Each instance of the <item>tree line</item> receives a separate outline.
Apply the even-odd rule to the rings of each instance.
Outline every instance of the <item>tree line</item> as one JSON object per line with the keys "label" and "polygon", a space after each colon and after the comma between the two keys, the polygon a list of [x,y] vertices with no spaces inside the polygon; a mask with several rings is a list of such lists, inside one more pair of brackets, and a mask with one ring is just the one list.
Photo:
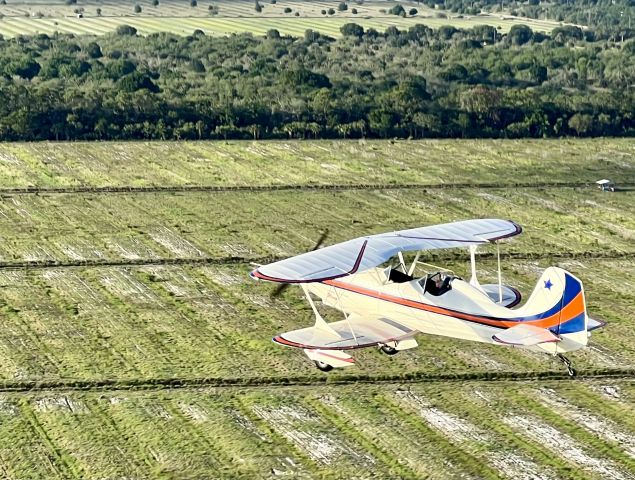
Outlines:
{"label": "tree line", "polygon": [[635,2],[628,0],[532,0],[525,1],[517,0],[416,0],[431,8],[454,13],[473,15],[488,13],[497,13],[505,15],[519,16],[537,19],[547,19],[590,27],[588,33],[597,39],[626,39],[635,37]]}
{"label": "tree line", "polygon": [[125,26],[105,36],[39,35],[0,39],[0,140],[304,138],[483,137],[633,136],[635,132],[635,40],[618,42],[590,40],[578,27],[560,27],[547,35],[516,24],[507,35],[488,25],[462,30],[449,26],[433,29],[420,24],[403,31],[391,26],[384,33],[347,23],[338,40],[308,29],[302,38],[284,36],[272,29],[263,37],[246,34],[218,38],[206,36],[201,30],[188,37],[164,33],[140,36],[133,27]]}

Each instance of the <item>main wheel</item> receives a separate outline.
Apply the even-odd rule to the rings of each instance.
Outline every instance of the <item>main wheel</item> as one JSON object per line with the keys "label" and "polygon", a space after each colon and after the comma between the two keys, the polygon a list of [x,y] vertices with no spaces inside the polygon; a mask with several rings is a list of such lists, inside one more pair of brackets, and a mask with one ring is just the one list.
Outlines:
{"label": "main wheel", "polygon": [[328,372],[332,370],[333,368],[334,367],[324,362],[318,361],[314,361],[315,364],[318,369],[324,372]]}
{"label": "main wheel", "polygon": [[396,348],[388,346],[389,345],[382,345],[380,349],[384,354],[392,356],[398,353],[398,351]]}

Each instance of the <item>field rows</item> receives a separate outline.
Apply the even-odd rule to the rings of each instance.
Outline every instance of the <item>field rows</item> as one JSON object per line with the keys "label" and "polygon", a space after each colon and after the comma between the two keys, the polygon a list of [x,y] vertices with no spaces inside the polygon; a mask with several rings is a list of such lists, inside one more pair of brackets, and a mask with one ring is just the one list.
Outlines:
{"label": "field rows", "polygon": [[[126,269],[101,267],[86,269],[0,272],[0,303],[2,310],[0,337],[0,381],[75,379],[86,381],[155,378],[238,378],[320,376],[300,351],[272,345],[270,339],[274,334],[312,324],[311,312],[295,288],[276,301],[269,298],[270,286],[254,283],[247,277],[248,267],[143,267]],[[518,350],[422,336],[420,349],[389,358],[371,349],[354,353],[359,365],[349,370],[333,373],[333,378],[362,374],[398,375],[405,372],[421,373],[538,372],[563,370],[553,358]],[[635,357],[635,350],[628,339],[632,318],[634,268],[632,262],[608,261],[590,261],[584,263],[560,264],[585,279],[590,313],[610,321],[610,328],[595,334],[591,348],[577,353],[572,357],[580,370],[629,369]],[[539,265],[525,262],[504,271],[505,280],[528,294],[536,281]],[[480,270],[482,281],[492,281],[495,274],[495,264],[487,261]],[[467,264],[454,266],[458,274],[466,275]]]}
{"label": "field rows", "polygon": [[[487,190],[459,189],[348,191],[314,191],[230,192],[219,194],[204,192],[102,195],[98,194],[26,195],[9,195],[0,202],[1,262],[74,261],[111,261],[155,259],[197,259],[237,257],[252,258],[290,256],[310,249],[322,231],[329,230],[328,243],[384,231],[484,216],[510,218],[524,227],[524,235],[504,247],[504,252],[514,254],[562,255],[567,253],[615,256],[632,253],[635,234],[634,191],[606,194],[593,189],[562,189]],[[334,203],[341,205],[335,212],[330,206]],[[377,211],[385,212],[378,218]]]}
{"label": "field rows", "polygon": [[250,33],[263,36],[269,29],[276,29],[283,35],[302,37],[308,28],[334,37],[341,36],[340,29],[344,24],[354,22],[366,28],[373,28],[382,32],[392,25],[404,31],[420,23],[433,28],[437,28],[450,23],[459,28],[471,28],[477,25],[502,23],[508,31],[514,23],[485,20],[480,17],[450,21],[433,18],[404,18],[391,16],[386,18],[306,18],[300,17],[278,18],[213,18],[149,17],[127,17],[57,18],[40,18],[6,17],[0,21],[0,34],[6,37],[43,33],[51,35],[56,32],[78,34],[100,35],[115,31],[119,25],[129,25],[137,29],[140,35],[146,35],[159,32],[168,32],[180,35],[190,35],[196,30],[201,30],[208,35],[222,36],[234,33]]}
{"label": "field rows", "polygon": [[523,181],[528,182],[545,182],[545,171],[551,180],[588,183],[607,177],[615,181],[635,182],[635,147],[629,139],[602,139],[533,141],[449,140],[384,142],[380,141],[226,142],[158,142],[58,143],[4,144],[0,146],[0,187],[126,186],[233,185],[380,183],[463,183],[476,181],[484,183]]}
{"label": "field rows", "polygon": [[0,398],[0,467],[4,475],[16,478],[102,478],[143,477],[177,478],[207,476],[241,478],[272,478],[282,476],[301,478],[440,478],[581,479],[632,479],[635,465],[634,383],[624,381],[607,384],[599,382],[527,383],[445,385],[441,383],[413,386],[330,386],[317,391],[298,388],[253,391],[245,390],[223,391],[214,390],[149,392],[4,395]]}
{"label": "field rows", "polygon": [[[339,37],[341,25],[352,22],[381,31],[392,25],[400,29],[407,29],[417,24],[424,24],[434,28],[450,24],[460,28],[471,28],[476,25],[489,24],[500,28],[505,33],[515,24],[521,23],[530,25],[535,30],[549,31],[558,26],[557,22],[536,20],[499,15],[467,16],[457,16],[447,13],[450,18],[439,18],[439,13],[424,6],[406,3],[406,9],[410,5],[418,7],[419,13],[416,17],[403,18],[380,12],[394,4],[381,1],[367,1],[362,5],[354,5],[359,13],[339,12],[333,17],[321,15],[321,10],[336,9],[339,2],[335,1],[312,2],[300,1],[261,2],[264,8],[261,13],[254,12],[254,3],[249,1],[221,0],[212,3],[219,8],[219,15],[210,16],[207,4],[192,9],[187,2],[163,1],[159,7],[153,7],[149,1],[136,2],[143,7],[143,14],[133,14],[133,5],[114,2],[80,2],[69,7],[62,2],[19,2],[11,1],[0,7],[0,12],[4,17],[0,23],[0,34],[9,37],[18,35],[56,32],[99,35],[113,31],[120,25],[127,24],[135,27],[142,35],[165,31],[183,35],[191,34],[195,29],[200,29],[211,35],[222,35],[247,32],[262,36],[268,30],[274,28],[287,35],[303,36],[306,29],[311,29]],[[77,18],[73,12],[77,8],[85,8],[84,18]],[[284,13],[284,8],[291,8],[294,13]],[[97,8],[101,8],[101,17],[96,14]]]}
{"label": "field rows", "polygon": [[[272,335],[312,324],[312,312],[295,287],[272,300],[272,285],[249,279],[250,264],[192,264],[0,269],[0,385],[34,385],[34,391],[0,393],[0,478],[298,478],[635,479],[635,382],[624,379],[506,382],[460,381],[399,384],[398,379],[439,375],[534,374],[565,371],[555,358],[511,348],[419,335],[420,348],[389,357],[374,349],[355,352],[356,366],[324,376],[299,351],[271,344]],[[521,257],[503,264],[503,279],[528,297],[543,268],[556,263],[583,279],[589,313],[610,323],[592,336],[589,348],[570,355],[580,372],[632,370],[635,360],[633,339],[635,190],[607,193],[591,188],[390,189],[366,190],[101,193],[0,194],[0,262],[100,262],[281,257],[309,250],[323,231],[328,230],[327,244],[370,233],[475,217],[510,217],[525,227],[525,233],[502,248]],[[237,142],[73,144],[7,144],[0,146],[0,188],[224,186],[378,183],[502,183],[544,181],[590,183],[604,176],[625,184],[635,182],[635,152],[632,142],[618,140],[566,141],[551,142]],[[482,283],[496,282],[495,250],[488,246],[477,263]],[[433,253],[425,257],[466,278],[469,266],[466,259],[445,261]],[[200,379],[254,382],[259,388],[195,386]],[[307,381],[308,386],[279,386],[289,379]],[[171,389],[169,385],[190,382],[189,388]],[[340,319],[333,311],[326,311],[327,320]]]}

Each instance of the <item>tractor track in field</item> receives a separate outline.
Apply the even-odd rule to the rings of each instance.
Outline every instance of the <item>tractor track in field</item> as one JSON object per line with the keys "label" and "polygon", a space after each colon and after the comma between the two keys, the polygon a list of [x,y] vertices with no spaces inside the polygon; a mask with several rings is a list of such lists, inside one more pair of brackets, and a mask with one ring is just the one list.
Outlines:
{"label": "tractor track in field", "polygon": [[[108,186],[96,187],[92,186],[46,187],[0,188],[0,196],[25,195],[87,194],[144,194],[204,192],[209,193],[253,192],[300,191],[310,192],[315,191],[375,190],[428,189],[489,189],[579,188],[596,187],[595,183],[583,182],[515,182],[507,183],[485,182],[481,183],[465,182],[455,183],[433,183],[429,184],[415,183],[391,184],[351,184],[299,184],[257,185],[253,186],[243,185],[226,186],[198,185],[168,186]],[[635,186],[635,182],[620,182],[620,188],[615,191],[631,191]]]}
{"label": "tractor track in field", "polygon": [[[228,257],[176,258],[158,258],[110,260],[105,259],[61,260],[7,261],[0,262],[0,270],[18,270],[41,269],[68,268],[130,267],[157,266],[169,266],[242,265],[253,264],[262,265],[281,260],[289,257],[250,257],[230,256]],[[635,260],[635,252],[605,252],[583,252],[579,253],[559,252],[549,252],[511,253],[501,254],[501,260],[540,260],[544,259],[559,260]],[[434,257],[434,261],[443,261],[464,260],[466,256],[457,254],[442,254]],[[478,255],[480,260],[491,260],[496,258],[495,253],[483,253]]]}
{"label": "tractor track in field", "polygon": [[249,388],[342,386],[360,384],[413,384],[443,382],[510,382],[569,381],[613,379],[635,379],[635,369],[602,369],[600,370],[579,371],[577,377],[572,378],[564,371],[520,372],[483,372],[450,374],[420,373],[410,373],[399,375],[380,375],[364,374],[341,377],[327,375],[319,376],[228,378],[161,378],[82,380],[69,379],[53,380],[32,380],[0,381],[0,393],[76,392],[160,391],[169,390],[187,390],[217,388],[222,389],[238,389]]}

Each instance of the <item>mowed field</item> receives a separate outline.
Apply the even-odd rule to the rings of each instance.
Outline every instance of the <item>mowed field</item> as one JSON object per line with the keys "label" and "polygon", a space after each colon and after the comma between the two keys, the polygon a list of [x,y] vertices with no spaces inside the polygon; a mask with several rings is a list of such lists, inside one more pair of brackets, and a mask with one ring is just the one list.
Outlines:
{"label": "mowed field", "polygon": [[[635,147],[631,140],[586,140],[518,141],[36,143],[0,145],[0,469],[4,478],[523,478],[532,479],[635,478],[635,316]],[[523,235],[503,244],[503,280],[529,295],[543,267],[556,263],[583,279],[590,313],[610,323],[594,335],[589,349],[570,355],[581,377],[571,381],[555,359],[514,349],[420,336],[420,348],[388,357],[373,349],[355,353],[357,366],[326,375],[316,370],[301,352],[271,343],[273,334],[311,324],[311,312],[295,287],[272,299],[273,286],[249,280],[250,265],[310,250],[322,231],[329,230],[327,245],[359,235],[475,217],[509,217],[525,227]],[[430,261],[467,274],[467,250],[428,254]],[[481,281],[496,281],[495,250],[484,248],[478,262]],[[606,176],[622,187],[615,193],[598,192],[592,182]]]}
{"label": "mowed field", "polygon": [[[516,17],[506,14],[460,15],[428,8],[415,2],[395,2],[382,0],[366,0],[360,6],[350,1],[348,10],[343,12],[337,10],[340,1],[279,0],[274,5],[268,1],[260,1],[263,10],[259,13],[254,10],[254,2],[250,0],[237,0],[199,1],[197,7],[191,7],[187,0],[162,0],[159,6],[152,6],[151,0],[144,0],[132,3],[113,0],[109,1],[79,1],[74,5],[67,5],[62,0],[7,0],[7,5],[0,5],[0,34],[6,37],[28,34],[45,33],[103,34],[114,31],[119,25],[132,25],[143,35],[158,32],[170,32],[182,35],[188,35],[198,28],[209,35],[223,35],[248,32],[262,36],[268,29],[276,29],[285,35],[303,36],[306,30],[310,29],[334,36],[340,36],[340,27],[346,23],[355,22],[367,28],[374,28],[382,32],[391,25],[403,30],[420,23],[434,28],[444,25],[452,25],[458,28],[468,28],[484,24],[500,27],[501,32],[506,32],[515,24],[527,24],[534,30],[548,32],[561,24],[557,22]],[[386,14],[387,10],[397,3],[401,3],[407,11],[415,7],[419,13],[407,18]],[[211,4],[218,8],[217,15],[211,15],[208,8]],[[323,15],[320,11],[332,9],[337,12],[333,15]],[[134,4],[142,6],[142,13],[134,14]],[[83,18],[78,18],[74,11],[83,8]],[[285,13],[285,8],[291,8],[292,13]],[[357,14],[350,13],[353,8],[357,9]],[[96,12],[101,8],[101,16]]]}

